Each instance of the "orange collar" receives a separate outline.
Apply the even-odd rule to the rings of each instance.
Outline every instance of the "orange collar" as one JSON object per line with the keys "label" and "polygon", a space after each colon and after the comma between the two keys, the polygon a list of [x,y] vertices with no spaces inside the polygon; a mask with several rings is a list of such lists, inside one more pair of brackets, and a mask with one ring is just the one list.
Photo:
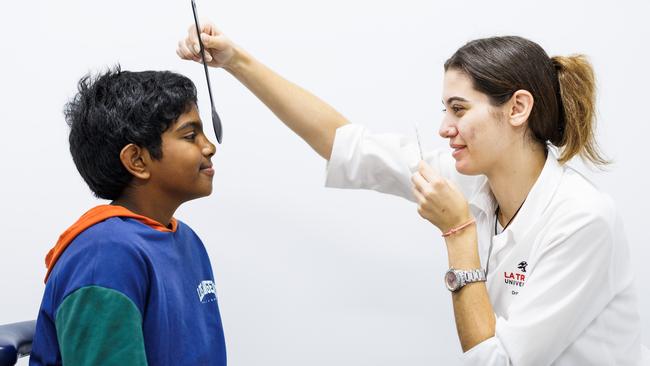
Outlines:
{"label": "orange collar", "polygon": [[73,240],[84,231],[90,227],[111,217],[122,217],[133,218],[145,224],[158,231],[165,232],[175,232],[177,228],[177,222],[173,217],[171,220],[171,229],[160,223],[147,217],[140,215],[134,213],[122,206],[110,205],[100,205],[91,209],[84,214],[71,226],[61,234],[55,246],[47,254],[45,260],[45,264],[48,269],[45,278],[44,282],[46,282],[54,266],[62,254]]}

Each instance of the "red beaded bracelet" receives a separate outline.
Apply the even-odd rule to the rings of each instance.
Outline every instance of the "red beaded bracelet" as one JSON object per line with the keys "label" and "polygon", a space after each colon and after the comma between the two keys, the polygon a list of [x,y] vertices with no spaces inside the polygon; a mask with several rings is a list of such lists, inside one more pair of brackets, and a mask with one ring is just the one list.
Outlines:
{"label": "red beaded bracelet", "polygon": [[471,220],[455,228],[450,229],[450,230],[445,233],[442,234],[442,237],[447,237],[469,226],[474,223],[475,223],[475,219],[473,217]]}

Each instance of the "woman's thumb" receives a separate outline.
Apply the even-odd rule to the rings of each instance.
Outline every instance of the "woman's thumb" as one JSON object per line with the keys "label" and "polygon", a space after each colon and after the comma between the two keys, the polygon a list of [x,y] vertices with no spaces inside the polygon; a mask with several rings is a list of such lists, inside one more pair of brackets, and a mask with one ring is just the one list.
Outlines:
{"label": "woman's thumb", "polygon": [[219,49],[223,47],[222,43],[223,43],[219,36],[211,36],[207,34],[203,33],[201,35],[201,40],[203,43],[204,47],[208,48]]}

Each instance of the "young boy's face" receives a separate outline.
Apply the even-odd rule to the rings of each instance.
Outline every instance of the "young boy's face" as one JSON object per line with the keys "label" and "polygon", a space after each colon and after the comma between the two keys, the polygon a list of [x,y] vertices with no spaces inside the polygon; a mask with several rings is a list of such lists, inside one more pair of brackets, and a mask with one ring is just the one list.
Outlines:
{"label": "young boy's face", "polygon": [[179,116],[176,122],[167,129],[162,135],[162,159],[152,161],[150,182],[156,185],[161,194],[172,199],[181,202],[210,195],[212,191],[212,183],[214,172],[211,161],[216,149],[203,132],[203,126],[196,105],[192,104],[191,109]]}

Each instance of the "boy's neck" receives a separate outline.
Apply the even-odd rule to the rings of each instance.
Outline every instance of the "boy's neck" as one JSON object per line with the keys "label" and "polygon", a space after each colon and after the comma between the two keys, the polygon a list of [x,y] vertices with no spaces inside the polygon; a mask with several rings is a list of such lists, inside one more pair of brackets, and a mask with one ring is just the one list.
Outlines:
{"label": "boy's neck", "polygon": [[147,217],[156,221],[167,227],[171,225],[171,220],[176,210],[181,205],[177,203],[167,202],[166,200],[156,199],[147,195],[132,195],[125,193],[119,198],[110,203],[113,205],[118,205],[126,208],[136,214]]}

